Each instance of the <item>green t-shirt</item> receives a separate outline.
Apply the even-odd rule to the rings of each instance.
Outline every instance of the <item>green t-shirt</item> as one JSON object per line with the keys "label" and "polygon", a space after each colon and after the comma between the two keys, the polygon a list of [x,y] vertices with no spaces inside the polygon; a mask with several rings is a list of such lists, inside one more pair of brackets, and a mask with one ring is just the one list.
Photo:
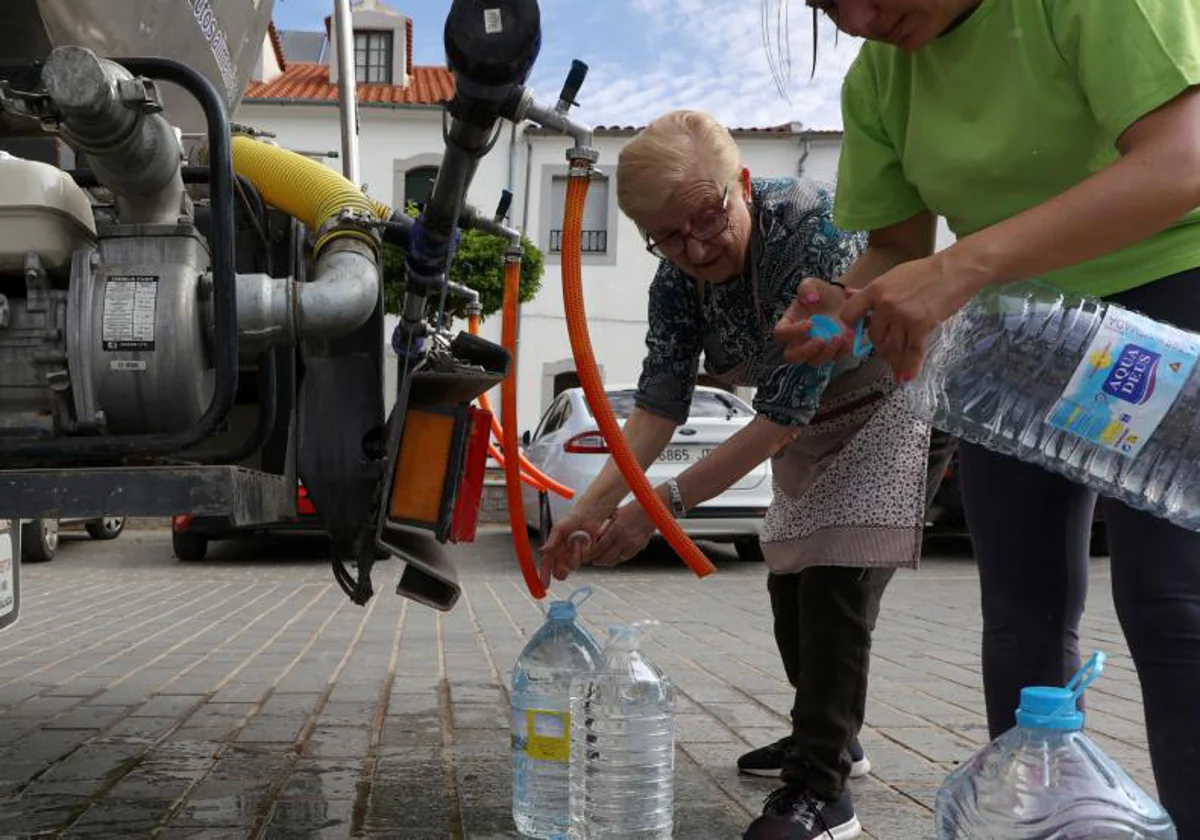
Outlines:
{"label": "green t-shirt", "polygon": [[[956,28],[913,54],[879,42],[866,42],[846,77],[842,92],[844,139],[839,164],[834,220],[842,229],[872,230],[898,223],[926,209],[946,218],[949,227],[960,239],[1058,195],[1118,159],[1115,141],[1135,121],[1200,81],[1200,4],[1194,0],[984,0],[974,13]],[[1109,295],[1200,264],[1200,214],[1194,211],[1164,232],[1118,252],[1044,276],[1045,282],[1094,295]]]}

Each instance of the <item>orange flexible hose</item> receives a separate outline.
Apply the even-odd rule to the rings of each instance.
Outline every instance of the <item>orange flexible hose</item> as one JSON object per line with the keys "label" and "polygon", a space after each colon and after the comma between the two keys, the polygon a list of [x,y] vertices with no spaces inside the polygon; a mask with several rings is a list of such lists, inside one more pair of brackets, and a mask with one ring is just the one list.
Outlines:
{"label": "orange flexible hose", "polygon": [[[521,470],[522,480],[539,490],[550,490],[552,484],[566,491],[565,498],[571,498],[574,492],[554,481],[539,470],[527,460],[522,452],[518,448],[518,462]],[[503,429],[493,413],[492,415],[492,434],[496,442],[500,444],[496,460],[503,466],[504,457],[502,453],[504,445],[504,436]],[[486,394],[482,394],[478,399],[479,404],[482,409],[491,413],[492,409]],[[561,496],[565,493],[556,490]]]}
{"label": "orange flexible hose", "polygon": [[[657,496],[629,447],[607,400],[597,368],[586,325],[586,313],[582,287],[581,254],[582,222],[589,181],[589,174],[573,171],[568,179],[561,248],[562,282],[567,326],[578,375],[589,404],[610,451],[632,492],[671,547],[698,576],[703,577],[715,571],[715,567],[683,531]],[[582,162],[572,160],[572,169],[577,170]]]}
{"label": "orange flexible hose", "polygon": [[[505,468],[505,459],[500,449],[490,442],[487,448],[488,455],[501,469]],[[547,489],[539,485],[535,479],[522,471],[521,480],[540,492]]]}
{"label": "orange flexible hose", "polygon": [[[503,448],[506,453],[519,453],[517,438],[517,379],[520,264],[519,260],[505,260],[504,295],[502,317],[502,345],[510,354],[512,361],[509,373],[502,382]],[[505,480],[510,521],[513,540],[522,573],[530,593],[539,601],[546,595],[528,538],[521,489],[521,476],[518,458],[508,457],[505,464]]]}
{"label": "orange flexible hose", "polygon": [[[539,490],[548,490],[568,500],[573,498],[575,494],[573,490],[551,478],[530,462],[518,448],[518,456],[523,478],[527,483]],[[493,436],[498,443],[503,441],[503,430],[492,408],[486,393],[479,396],[478,401],[480,408],[492,415],[491,423]],[[468,318],[468,330],[471,335],[478,335],[479,317],[471,314]],[[502,466],[503,457],[495,458]]]}

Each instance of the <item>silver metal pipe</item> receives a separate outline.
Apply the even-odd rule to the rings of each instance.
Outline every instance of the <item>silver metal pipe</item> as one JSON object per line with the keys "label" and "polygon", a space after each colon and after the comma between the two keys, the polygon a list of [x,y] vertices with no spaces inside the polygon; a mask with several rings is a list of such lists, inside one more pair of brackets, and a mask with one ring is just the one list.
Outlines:
{"label": "silver metal pipe", "polygon": [[380,273],[371,248],[359,239],[339,238],[323,248],[315,266],[315,280],[301,284],[290,278],[274,278],[264,274],[239,274],[237,280],[238,331],[242,350],[293,343],[301,340],[335,338],[351,332],[366,323],[375,309],[379,295]]}
{"label": "silver metal pipe", "polygon": [[355,55],[353,28],[349,0],[334,0],[335,10],[335,25],[337,36],[339,105],[341,128],[343,175],[357,187],[361,186],[359,163],[358,120],[356,94]]}
{"label": "silver metal pipe", "polygon": [[277,278],[261,273],[238,274],[236,283],[239,348],[243,351],[293,343],[295,339],[294,306],[293,292],[296,282],[290,277]]}
{"label": "silver metal pipe", "polygon": [[361,240],[345,237],[333,241],[323,248],[315,266],[315,281],[296,285],[296,318],[300,339],[331,338],[349,333],[366,323],[378,303],[380,272],[372,249]]}
{"label": "silver metal pipe", "polygon": [[552,129],[569,136],[574,140],[577,148],[587,150],[592,148],[593,136],[594,132],[591,126],[573,120],[566,113],[554,108],[543,106],[530,98],[524,107],[522,116],[539,124],[544,128]]}
{"label": "silver metal pipe", "polygon": [[463,284],[447,280],[447,288],[450,292],[455,294],[468,301],[468,306],[474,305],[478,306],[480,298],[479,292]]}
{"label": "silver metal pipe", "polygon": [[187,207],[181,173],[183,150],[173,128],[159,112],[157,90],[148,80],[136,79],[123,67],[83,47],[67,46],[54,49],[43,68],[42,79],[59,117],[61,133],[73,148],[86,153],[99,182],[115,194],[119,220],[124,223],[174,223]]}
{"label": "silver metal pipe", "polygon": [[472,229],[507,240],[510,247],[521,248],[521,232],[504,224],[500,221],[484,214],[472,205],[464,203],[460,216],[459,226]]}

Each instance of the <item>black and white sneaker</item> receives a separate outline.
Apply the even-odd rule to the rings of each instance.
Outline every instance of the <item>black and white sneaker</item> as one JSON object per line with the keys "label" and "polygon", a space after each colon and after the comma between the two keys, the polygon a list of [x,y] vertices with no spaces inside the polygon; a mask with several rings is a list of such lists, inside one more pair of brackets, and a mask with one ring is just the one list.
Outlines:
{"label": "black and white sneaker", "polygon": [[785,786],[772,793],[765,802],[763,814],[751,824],[744,835],[743,840],[850,840],[861,835],[862,829],[854,811],[849,790],[845,790],[837,801],[827,801],[814,796],[801,786]]}
{"label": "black and white sneaker", "polygon": [[[786,753],[792,741],[792,737],[788,736],[776,742],[743,754],[737,761],[737,766],[740,772],[750,775],[765,777],[780,777]],[[871,769],[871,765],[856,735],[851,741],[849,748],[852,762],[849,778],[859,778],[868,775]]]}

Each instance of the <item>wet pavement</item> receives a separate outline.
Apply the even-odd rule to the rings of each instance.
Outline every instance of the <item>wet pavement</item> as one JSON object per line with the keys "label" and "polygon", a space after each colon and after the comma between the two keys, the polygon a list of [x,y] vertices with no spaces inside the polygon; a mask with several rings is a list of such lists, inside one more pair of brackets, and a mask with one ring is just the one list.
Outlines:
{"label": "wet pavement", "polygon": [[[334,583],[319,540],[218,544],[202,564],[174,560],[167,532],[129,530],[112,543],[67,538],[54,563],[25,567],[23,616],[16,628],[0,635],[0,837],[317,838],[495,838],[515,836],[510,817],[506,680],[523,642],[542,622],[538,608],[525,593],[504,533],[487,533],[472,547],[456,549],[465,590],[456,610],[443,615],[391,595],[401,567],[389,561],[376,566],[376,596],[364,609],[351,604]],[[598,635],[610,623],[654,616],[662,622],[646,647],[680,690],[676,791],[677,838],[738,838],[773,786],[769,780],[739,778],[733,765],[738,753],[784,735],[791,695],[773,649],[763,567],[741,563],[717,548],[718,573],[700,583],[673,558],[662,556],[578,578],[596,587],[581,616]],[[867,837],[929,838],[933,797],[943,776],[986,741],[979,676],[977,579],[968,556],[928,559],[920,573],[901,573],[887,592],[877,632],[864,742],[873,774],[851,785]],[[1083,649],[1099,646],[1111,656],[1105,675],[1090,692],[1089,733],[1153,793],[1137,681],[1110,602],[1107,563],[1095,561]]]}

